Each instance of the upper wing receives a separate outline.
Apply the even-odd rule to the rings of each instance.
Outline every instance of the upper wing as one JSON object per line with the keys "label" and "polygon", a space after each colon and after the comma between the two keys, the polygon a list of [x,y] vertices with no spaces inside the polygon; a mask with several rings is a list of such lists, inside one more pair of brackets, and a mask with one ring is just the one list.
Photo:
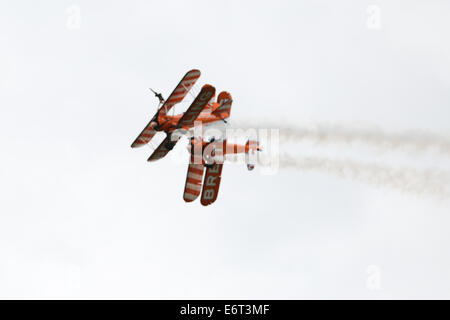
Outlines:
{"label": "upper wing", "polygon": [[220,185],[222,169],[223,167],[223,163],[218,164],[216,163],[213,167],[207,168],[205,177],[203,185],[203,189],[201,199],[201,204],[205,206],[212,204],[217,198]]}
{"label": "upper wing", "polygon": [[200,195],[202,183],[202,180],[204,172],[204,168],[203,164],[196,164],[190,163],[188,169],[185,186],[183,198],[185,202],[190,202],[196,199]]}
{"label": "upper wing", "polygon": [[[200,70],[193,69],[186,73],[182,79],[158,112],[159,116],[164,115],[176,104],[183,100],[187,93],[192,87],[200,76]],[[154,117],[135,140],[131,146],[133,148],[140,147],[148,143],[152,138],[156,132],[151,125],[152,122],[159,120]]]}
{"label": "upper wing", "polygon": [[214,110],[213,110],[212,114],[216,115],[222,118],[228,118],[230,115],[231,111],[232,99],[230,93],[224,91],[219,94],[217,101],[220,105]]}
{"label": "upper wing", "polygon": [[194,122],[198,116],[210,100],[215,94],[215,88],[212,86],[207,84],[202,87],[200,92],[186,112],[183,115],[180,119],[178,123],[179,126],[191,126]]}
{"label": "upper wing", "polygon": [[174,90],[168,98],[164,103],[159,112],[159,118],[164,118],[168,111],[176,104],[182,101],[186,95],[193,86],[200,76],[200,70],[193,69],[186,73],[186,74],[182,79]]}
{"label": "upper wing", "polygon": [[182,136],[174,136],[169,134],[154,151],[147,161],[152,162],[150,161],[155,161],[160,159],[167,155],[170,150],[172,150],[173,147],[181,137]]}

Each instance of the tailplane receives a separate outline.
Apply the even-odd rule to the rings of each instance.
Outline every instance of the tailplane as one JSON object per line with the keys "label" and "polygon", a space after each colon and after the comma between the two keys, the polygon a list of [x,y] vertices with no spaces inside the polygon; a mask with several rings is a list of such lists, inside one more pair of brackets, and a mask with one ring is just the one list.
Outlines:
{"label": "tailplane", "polygon": [[256,162],[256,156],[255,151],[262,151],[262,149],[259,145],[259,142],[255,140],[248,140],[245,146],[246,161],[247,169],[250,171],[254,169],[256,165],[252,162]]}
{"label": "tailplane", "polygon": [[254,140],[249,140],[246,142],[245,149],[245,153],[248,153],[252,151],[262,151],[262,148],[260,146],[258,141]]}

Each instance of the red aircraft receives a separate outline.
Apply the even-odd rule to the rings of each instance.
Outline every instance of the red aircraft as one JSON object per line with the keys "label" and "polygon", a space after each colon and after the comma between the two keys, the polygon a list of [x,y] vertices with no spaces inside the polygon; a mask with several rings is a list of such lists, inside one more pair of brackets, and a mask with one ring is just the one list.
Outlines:
{"label": "red aircraft", "polygon": [[[217,199],[221,178],[222,169],[224,160],[227,154],[246,154],[247,160],[247,166],[248,170],[253,170],[255,164],[250,164],[248,155],[253,152],[258,151],[262,151],[257,141],[248,140],[245,145],[227,143],[226,139],[215,141],[213,138],[210,142],[206,142],[201,138],[192,138],[188,147],[191,154],[186,180],[183,199],[187,202],[193,202],[202,192],[201,200],[201,204],[205,206],[212,204]],[[205,166],[207,168],[203,184],[203,191],[202,188],[202,181]]]}
{"label": "red aircraft", "polygon": [[[173,134],[176,130],[187,131],[194,127],[194,122],[199,121],[203,124],[224,121],[230,116],[232,100],[231,95],[224,91],[219,94],[216,102],[213,101],[215,94],[215,87],[205,84],[186,112],[172,116],[168,115],[169,110],[176,104],[182,101],[200,76],[200,71],[195,69],[188,72],[182,79],[166,101],[160,93],[153,92],[160,102],[160,106],[157,112],[131,146],[133,148],[140,147],[148,143],[158,131],[165,132],[167,136],[164,140],[153,152],[147,161],[153,161],[163,158],[175,145],[182,135]],[[217,198],[220,183],[223,164],[226,155],[233,154],[246,154],[247,168],[252,171],[254,164],[249,163],[249,155],[261,150],[257,141],[249,141],[244,145],[228,143],[226,139],[216,141],[213,137],[208,143],[201,138],[191,138],[188,148],[191,153],[184,193],[184,201],[190,202],[196,199],[202,192],[201,204],[206,206],[213,203]],[[202,188],[202,180],[206,166],[206,172]]]}
{"label": "red aircraft", "polygon": [[153,154],[149,157],[148,161],[154,161],[163,158],[175,145],[182,136],[172,135],[175,130],[182,130],[186,131],[194,127],[194,121],[199,121],[204,124],[220,121],[225,121],[230,116],[232,100],[230,93],[224,91],[219,94],[217,98],[217,102],[212,102],[215,95],[215,87],[205,84],[185,113],[171,116],[167,114],[173,106],[182,101],[200,76],[200,71],[193,69],[184,76],[166,101],[161,94],[153,91],[160,101],[161,106],[145,128],[130,147],[134,148],[143,146],[150,141],[157,131],[164,131],[167,135],[163,142],[154,150]]}

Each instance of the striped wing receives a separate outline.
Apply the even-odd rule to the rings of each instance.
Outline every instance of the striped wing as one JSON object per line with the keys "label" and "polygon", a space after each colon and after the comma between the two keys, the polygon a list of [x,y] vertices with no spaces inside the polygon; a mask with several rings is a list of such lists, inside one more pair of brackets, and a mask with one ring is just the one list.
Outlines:
{"label": "striped wing", "polygon": [[204,170],[203,164],[198,164],[190,163],[188,169],[185,187],[184,191],[184,195],[183,197],[185,202],[191,202],[195,200],[199,196],[201,191],[202,181]]}
{"label": "striped wing", "polygon": [[[181,137],[182,136],[175,137],[175,135],[172,139],[172,135],[168,135],[154,151],[147,161],[151,162],[154,161],[158,160],[166,156],[173,147]],[[172,147],[172,148],[170,148],[166,147],[170,144],[174,145]]]}
{"label": "striped wing", "polygon": [[170,109],[176,104],[182,101],[187,94],[197,81],[201,74],[199,70],[193,69],[186,73],[186,74],[182,79],[174,90],[165,102],[161,108],[159,114],[159,120],[164,119]]}
{"label": "striped wing", "polygon": [[230,93],[224,91],[219,94],[219,95],[217,100],[220,105],[211,113],[217,115],[223,118],[228,118],[230,115],[232,102],[232,98]]}
{"label": "striped wing", "polygon": [[[176,104],[182,101],[188,92],[193,86],[199,78],[201,74],[199,70],[193,69],[186,73],[186,74],[182,79],[166,101],[160,109],[158,113],[160,118],[162,115],[163,117],[158,119],[160,120],[164,117],[169,110]],[[154,117],[135,140],[131,146],[133,148],[135,148],[143,146],[149,142],[155,134],[156,132],[151,125],[152,122],[158,120]]]}
{"label": "striped wing", "polygon": [[203,185],[203,189],[201,199],[201,204],[205,206],[212,204],[217,198],[220,185],[222,169],[223,167],[223,163],[215,164],[212,168],[207,168],[205,177]]}
{"label": "striped wing", "polygon": [[156,133],[156,132],[151,125],[152,122],[156,120],[152,119],[147,125],[137,138],[135,140],[132,144],[131,147],[134,148],[141,147],[148,143],[153,137]]}
{"label": "striped wing", "polygon": [[180,119],[178,123],[179,126],[192,126],[200,113],[203,110],[210,100],[215,94],[215,88],[212,86],[207,84],[202,87],[200,92],[194,100],[191,105],[188,109],[183,115]]}

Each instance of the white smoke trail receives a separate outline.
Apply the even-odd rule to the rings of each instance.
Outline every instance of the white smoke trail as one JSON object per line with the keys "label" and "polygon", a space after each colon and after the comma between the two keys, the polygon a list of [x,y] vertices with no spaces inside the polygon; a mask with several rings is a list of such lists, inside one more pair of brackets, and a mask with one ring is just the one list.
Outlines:
{"label": "white smoke trail", "polygon": [[255,125],[246,123],[234,122],[230,128],[247,128],[260,129],[279,128],[280,143],[311,141],[316,144],[362,144],[371,146],[383,151],[401,151],[412,154],[415,153],[424,153],[428,151],[434,151],[446,156],[450,156],[450,137],[434,133],[417,130],[411,130],[403,132],[389,133],[377,128],[342,126],[327,124],[320,124],[300,127],[298,126],[278,125],[271,123],[265,123],[259,122]]}
{"label": "white smoke trail", "polygon": [[[279,159],[279,164],[280,168],[292,168],[304,171],[316,171],[334,175],[342,178],[372,185],[378,187],[389,187],[397,189],[403,192],[425,195],[431,195],[437,198],[444,199],[450,199],[450,173],[434,168],[418,169],[402,167],[398,168],[383,164],[361,162],[348,159],[333,159],[325,157],[305,157],[282,154]],[[270,165],[269,159],[265,159],[259,164],[266,165]]]}
{"label": "white smoke trail", "polygon": [[[279,168],[292,168],[303,171],[316,171],[334,175],[343,178],[379,187],[387,187],[394,188],[407,193],[429,195],[442,199],[450,199],[450,172],[434,167],[430,167],[422,169],[414,168],[406,165],[394,166],[384,163],[365,162],[360,160],[348,159],[338,159],[327,157],[309,157],[293,155],[293,149],[286,148],[283,154],[276,155],[278,159]],[[424,154],[429,151],[433,151],[445,156],[450,156],[450,138],[444,135],[416,130],[411,130],[403,132],[389,133],[377,128],[341,126],[322,124],[311,126],[290,126],[285,124],[279,125],[261,122],[257,124],[233,122],[230,129],[254,130],[279,128],[279,143],[297,143],[308,141],[318,144],[362,145],[374,147],[382,151],[398,151],[409,154],[416,153]],[[260,155],[262,160],[258,162],[260,166],[272,167],[268,154]]]}

